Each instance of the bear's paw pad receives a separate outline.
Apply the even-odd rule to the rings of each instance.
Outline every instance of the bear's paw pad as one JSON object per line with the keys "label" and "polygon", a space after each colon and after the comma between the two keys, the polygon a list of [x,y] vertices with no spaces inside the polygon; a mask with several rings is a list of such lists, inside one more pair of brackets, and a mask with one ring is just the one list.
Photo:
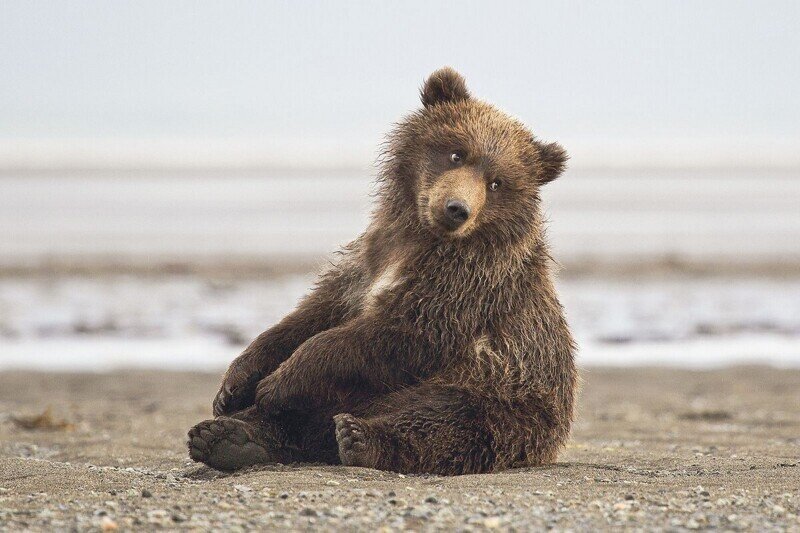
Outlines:
{"label": "bear's paw pad", "polygon": [[226,417],[220,417],[216,419],[203,421],[192,428],[188,434],[188,445],[190,457],[197,462],[201,462],[217,470],[228,471],[237,470],[251,465],[268,463],[276,460],[264,444],[254,437],[250,427],[246,422]]}
{"label": "bear's paw pad", "polygon": [[334,417],[336,428],[336,439],[338,444],[340,459],[343,465],[352,466],[375,467],[375,454],[368,437],[368,429],[365,423],[361,420],[349,414],[339,414]]}

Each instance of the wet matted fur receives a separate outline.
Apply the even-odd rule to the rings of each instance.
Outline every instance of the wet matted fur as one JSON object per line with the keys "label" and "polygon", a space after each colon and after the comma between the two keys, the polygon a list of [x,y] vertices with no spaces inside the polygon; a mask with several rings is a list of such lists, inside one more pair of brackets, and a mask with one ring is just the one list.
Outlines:
{"label": "wet matted fur", "polygon": [[576,386],[575,347],[554,288],[540,205],[540,187],[561,175],[567,155],[558,144],[540,142],[523,124],[469,94],[463,78],[449,67],[433,72],[420,91],[423,107],[400,122],[389,137],[383,153],[378,202],[367,230],[342,251],[336,265],[322,275],[313,290],[290,315],[259,336],[231,365],[213,405],[216,422],[207,421],[192,429],[190,444],[191,457],[219,468],[235,468],[263,460],[333,462],[406,472],[453,474],[489,472],[516,466],[539,465],[553,461],[569,436]]}

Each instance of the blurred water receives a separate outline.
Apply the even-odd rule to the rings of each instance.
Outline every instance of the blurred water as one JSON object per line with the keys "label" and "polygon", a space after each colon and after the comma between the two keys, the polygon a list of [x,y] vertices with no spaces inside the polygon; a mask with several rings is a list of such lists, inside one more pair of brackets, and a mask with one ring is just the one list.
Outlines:
{"label": "blurred water", "polygon": [[[0,278],[0,368],[15,367],[95,371],[127,366],[220,370],[252,339],[291,309],[313,281],[311,276],[283,276],[260,280],[214,281],[192,276],[141,277],[115,276],[110,277]],[[756,362],[785,366],[800,366],[800,279],[784,280],[689,278],[630,280],[592,277],[560,280],[559,289],[567,315],[579,343],[579,361],[584,365],[634,365],[663,364],[697,367]]]}
{"label": "blurred water", "polygon": [[[368,222],[372,176],[358,172],[206,172],[175,175],[154,173],[60,173],[0,177],[0,267],[67,258],[84,262],[119,259],[151,264],[238,258],[262,262],[322,257],[359,234]],[[688,170],[571,171],[542,190],[556,259],[567,265],[579,262],[682,261],[727,264],[777,263],[800,266],[800,171],[692,171]]]}
{"label": "blurred water", "polygon": [[[98,264],[113,262],[155,266],[156,276],[121,276],[17,275],[0,278],[0,366],[97,370],[129,365],[189,369],[220,369],[254,336],[287,312],[312,282],[309,275],[238,279],[229,272],[224,281],[164,274],[159,265],[236,261],[251,264],[306,260],[317,262],[362,231],[369,219],[371,176],[357,172],[208,172],[196,173],[58,173],[0,177],[0,266],[18,271],[41,263]],[[558,283],[567,312],[579,342],[582,364],[670,364],[700,366],[753,362],[800,366],[800,176],[795,172],[587,171],[572,171],[543,190],[555,255],[569,275],[572,266],[594,261],[620,264],[681,261],[711,264],[710,276],[663,277],[644,267],[632,278],[571,274]],[[714,268],[768,263],[782,264],[782,278],[713,276]]]}

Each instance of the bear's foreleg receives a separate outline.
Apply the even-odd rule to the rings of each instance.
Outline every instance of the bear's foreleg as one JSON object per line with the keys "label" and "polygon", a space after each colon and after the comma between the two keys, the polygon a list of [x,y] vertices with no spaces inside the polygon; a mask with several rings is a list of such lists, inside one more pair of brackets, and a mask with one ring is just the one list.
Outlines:
{"label": "bear's foreleg", "polygon": [[396,390],[414,384],[424,377],[430,367],[431,360],[413,349],[423,345],[423,341],[415,340],[401,333],[375,329],[374,324],[367,320],[358,320],[318,334],[304,343],[274,372],[259,382],[256,393],[256,404],[265,417],[275,418],[289,411],[304,411],[321,406],[345,405],[343,400],[355,394],[370,397],[382,396]]}
{"label": "bear's foreleg", "polygon": [[234,413],[253,405],[255,401],[256,387],[259,381],[270,374],[304,342],[318,333],[338,325],[348,311],[346,300],[347,291],[352,277],[357,275],[351,268],[331,272],[322,279],[314,291],[303,300],[296,309],[277,324],[258,336],[230,365],[223,379],[219,390],[213,402],[213,414],[219,416]]}

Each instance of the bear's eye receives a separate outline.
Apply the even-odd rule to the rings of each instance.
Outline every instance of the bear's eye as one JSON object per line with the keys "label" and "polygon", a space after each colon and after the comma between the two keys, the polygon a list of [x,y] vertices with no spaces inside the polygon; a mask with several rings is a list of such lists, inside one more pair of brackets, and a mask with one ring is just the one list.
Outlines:
{"label": "bear's eye", "polygon": [[489,185],[489,189],[492,191],[496,191],[500,188],[501,182],[500,180],[493,180]]}
{"label": "bear's eye", "polygon": [[462,155],[458,152],[452,152],[449,157],[449,158],[451,162],[452,163],[456,165],[460,164],[462,161]]}

